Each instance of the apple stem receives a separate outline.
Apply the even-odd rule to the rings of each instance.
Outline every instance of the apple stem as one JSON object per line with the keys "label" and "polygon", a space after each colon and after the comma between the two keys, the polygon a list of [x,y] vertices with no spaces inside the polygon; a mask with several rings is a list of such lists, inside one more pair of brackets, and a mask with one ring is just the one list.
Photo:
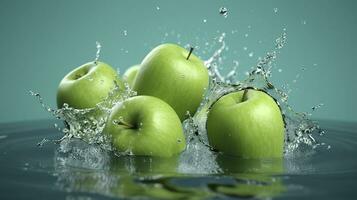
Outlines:
{"label": "apple stem", "polygon": [[186,59],[187,60],[188,60],[194,49],[193,47],[190,47],[190,50],[188,55]]}
{"label": "apple stem", "polygon": [[118,121],[117,119],[117,124],[119,125],[123,125],[128,127],[129,129],[134,128],[134,126],[130,124],[129,123],[124,121],[123,119],[119,119]]}
{"label": "apple stem", "polygon": [[242,102],[246,101],[247,99],[246,100],[247,97],[248,89],[244,89],[244,92],[242,98]]}

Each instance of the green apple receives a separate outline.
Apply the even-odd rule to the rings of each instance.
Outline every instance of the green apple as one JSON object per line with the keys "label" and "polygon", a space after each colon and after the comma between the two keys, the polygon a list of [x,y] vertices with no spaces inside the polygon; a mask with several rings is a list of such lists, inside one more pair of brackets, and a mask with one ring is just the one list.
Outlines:
{"label": "green apple", "polygon": [[123,76],[123,80],[127,82],[131,88],[132,88],[138,71],[140,67],[140,65],[135,65],[131,67],[126,70]]}
{"label": "green apple", "polygon": [[105,99],[114,88],[117,84],[122,90],[124,86],[117,73],[114,69],[107,64],[102,62],[88,62],[68,73],[62,80],[59,85],[57,93],[57,104],[58,108],[62,108],[65,102],[71,107],[79,109],[92,108]]}
{"label": "green apple", "polygon": [[158,97],[168,103],[176,112],[182,122],[187,116],[187,110],[193,115],[196,111],[202,101],[205,90],[208,87],[209,81],[208,71],[203,62],[199,58],[192,54],[192,47],[190,52],[180,46],[173,44],[162,44],[155,48],[146,56],[142,62],[134,83],[133,89],[140,95],[146,95]]}
{"label": "green apple", "polygon": [[134,155],[170,157],[181,152],[185,149],[186,145],[184,134],[180,119],[172,108],[165,102],[155,97],[149,96],[136,96],[128,99],[115,105],[108,119],[103,132],[110,136],[112,144],[116,151],[122,152],[133,153]]}
{"label": "green apple", "polygon": [[266,176],[271,175],[277,175],[283,173],[284,169],[283,160],[283,158],[268,158],[250,159],[242,158],[225,154],[218,154],[216,158],[216,161],[220,168],[224,173],[239,174],[239,175],[246,174],[262,174]]}
{"label": "green apple", "polygon": [[267,158],[282,157],[283,153],[284,139],[284,121],[279,107],[273,98],[266,93],[262,91],[251,89],[244,89],[246,90],[231,93],[223,96],[214,103],[209,111],[207,119],[207,133],[210,145],[214,148],[224,153],[244,158]]}

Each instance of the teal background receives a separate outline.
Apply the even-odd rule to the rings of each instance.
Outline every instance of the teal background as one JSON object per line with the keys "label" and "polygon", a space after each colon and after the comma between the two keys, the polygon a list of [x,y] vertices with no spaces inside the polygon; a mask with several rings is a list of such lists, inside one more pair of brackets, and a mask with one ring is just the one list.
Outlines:
{"label": "teal background", "polygon": [[[311,112],[311,107],[321,103],[325,104],[311,116],[315,118],[349,121],[357,121],[356,90],[357,92],[355,59],[357,51],[357,13],[357,1],[350,0],[340,1],[310,0],[296,1],[160,1],[72,1],[38,0],[34,1],[0,0],[0,88],[1,92],[0,109],[0,122],[20,121],[47,118],[51,117],[27,91],[31,89],[40,93],[47,104],[55,107],[55,96],[58,84],[64,75],[77,66],[94,59],[95,53],[95,41],[100,41],[103,47],[101,55],[101,59],[124,72],[126,68],[141,61],[151,48],[163,42],[179,42],[183,45],[188,44],[200,46],[201,51],[196,52],[206,60],[210,55],[201,53],[206,42],[210,42],[222,32],[226,33],[226,41],[229,49],[225,54],[225,61],[222,66],[226,72],[233,66],[233,60],[239,60],[239,72],[243,75],[250,67],[255,65],[259,56],[264,56],[273,46],[274,41],[282,32],[283,28],[287,28],[288,42],[277,61],[272,80],[279,87],[283,84],[289,84],[291,89],[289,102],[298,111]],[[228,17],[219,16],[218,11],[221,6],[228,7]],[[293,81],[299,73],[300,75],[295,84]],[[255,52],[253,57],[247,56],[251,52]],[[274,13],[274,8],[278,8],[278,12]],[[128,35],[123,35],[125,29]],[[247,47],[246,52],[242,47]],[[278,72],[279,67],[283,72]]]}

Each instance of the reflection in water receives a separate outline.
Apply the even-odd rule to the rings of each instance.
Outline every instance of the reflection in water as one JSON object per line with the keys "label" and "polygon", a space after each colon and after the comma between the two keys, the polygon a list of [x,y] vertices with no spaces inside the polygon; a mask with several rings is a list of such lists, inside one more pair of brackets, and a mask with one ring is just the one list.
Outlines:
{"label": "reflection in water", "polygon": [[285,189],[284,185],[280,177],[275,176],[283,172],[283,165],[282,160],[248,160],[218,155],[216,161],[222,171],[216,174],[200,174],[192,175],[190,169],[195,167],[197,171],[205,171],[199,169],[197,165],[188,167],[189,163],[185,164],[188,172],[183,171],[183,167],[179,173],[179,157],[167,158],[144,157],[134,156],[116,156],[109,152],[102,150],[98,145],[90,145],[80,140],[72,139],[63,141],[55,153],[55,173],[57,177],[57,185],[62,189],[69,192],[84,192],[95,193],[111,197],[120,197],[124,198],[135,197],[144,197],[164,199],[201,199],[211,197],[225,197],[229,196],[236,197],[273,197],[282,193]]}

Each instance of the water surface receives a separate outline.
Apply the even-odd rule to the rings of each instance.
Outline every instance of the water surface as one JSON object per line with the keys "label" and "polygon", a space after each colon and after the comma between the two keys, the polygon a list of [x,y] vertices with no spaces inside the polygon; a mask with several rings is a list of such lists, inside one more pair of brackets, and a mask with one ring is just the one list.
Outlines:
{"label": "water surface", "polygon": [[333,121],[319,121],[322,128],[326,130],[326,134],[317,138],[322,143],[330,144],[331,148],[320,148],[297,151],[293,154],[289,154],[282,160],[244,160],[218,155],[215,160],[219,170],[211,172],[203,171],[199,173],[201,166],[197,166],[196,170],[183,168],[180,158],[160,159],[156,158],[127,156],[117,157],[99,148],[95,145],[89,145],[79,140],[75,140],[61,145],[48,142],[38,145],[43,139],[52,140],[59,139],[62,135],[53,127],[54,121],[48,120],[0,124],[0,199],[106,199],[147,197],[145,198],[182,199],[241,199],[251,198],[296,199],[353,199],[357,197],[355,189],[357,185],[357,148],[357,124],[353,123]]}

